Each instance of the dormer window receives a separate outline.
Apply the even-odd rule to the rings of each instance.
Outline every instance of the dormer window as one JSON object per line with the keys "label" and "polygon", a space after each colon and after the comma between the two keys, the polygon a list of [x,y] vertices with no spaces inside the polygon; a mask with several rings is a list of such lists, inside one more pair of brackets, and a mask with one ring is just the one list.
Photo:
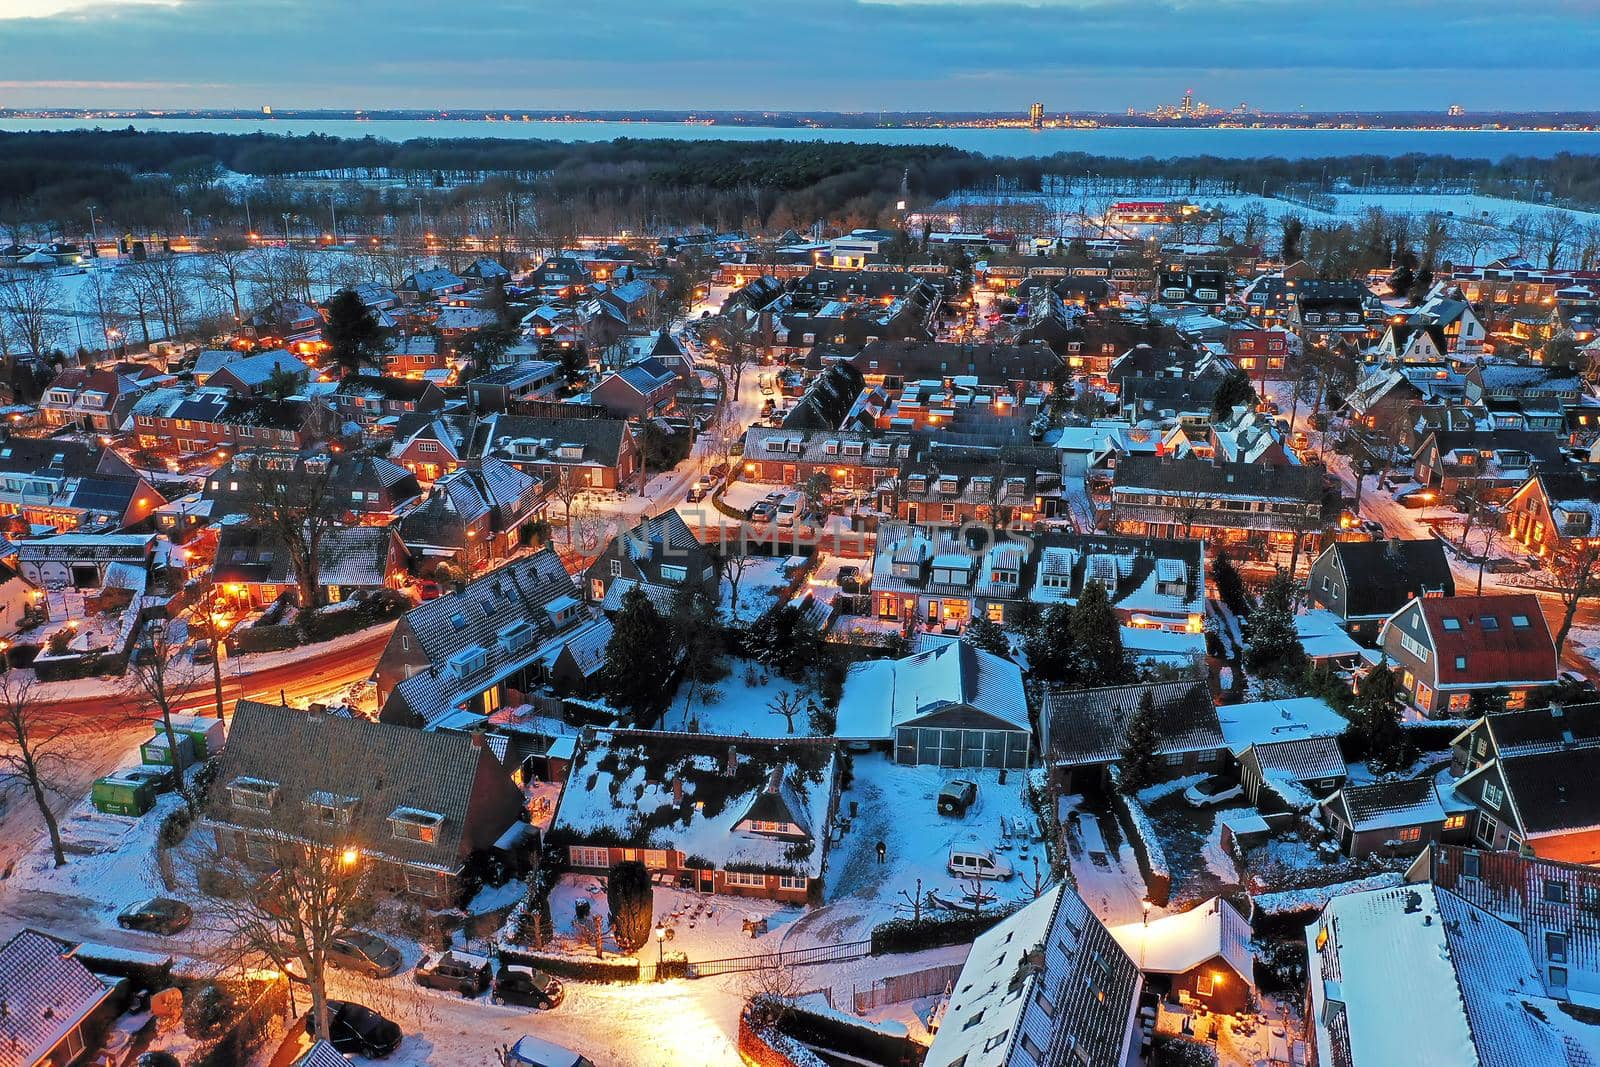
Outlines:
{"label": "dormer window", "polygon": [[327,826],[348,826],[351,821],[359,798],[340,795],[325,791],[318,791],[309,795],[304,803],[309,818],[314,822]]}
{"label": "dormer window", "polygon": [[410,841],[431,844],[437,841],[439,832],[445,818],[441,814],[420,809],[405,807],[399,807],[388,818],[391,835],[395,840]]}
{"label": "dormer window", "polygon": [[257,778],[242,776],[233,780],[228,786],[229,799],[232,806],[240,809],[265,812],[272,810],[280,793],[278,783]]}

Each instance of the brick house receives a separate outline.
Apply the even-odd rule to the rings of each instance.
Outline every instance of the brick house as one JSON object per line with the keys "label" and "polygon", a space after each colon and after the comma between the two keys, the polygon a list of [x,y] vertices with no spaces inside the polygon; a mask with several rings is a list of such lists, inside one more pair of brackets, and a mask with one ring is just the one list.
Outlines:
{"label": "brick house", "polygon": [[528,473],[553,483],[566,473],[577,485],[587,488],[613,490],[633,482],[642,468],[642,454],[635,434],[624,420],[599,418],[592,419],[528,416],[495,413],[475,424],[466,453],[477,458],[496,457]]}
{"label": "brick house", "polygon": [[424,498],[398,518],[398,530],[421,573],[445,559],[465,568],[469,574],[507,556],[530,542],[533,525],[544,515],[544,503],[537,480],[491,457],[475,467],[463,468],[436,480]]}
{"label": "brick house", "polygon": [[242,397],[210,388],[171,398],[150,410],[137,410],[130,419],[140,447],[153,449],[175,446],[179,454],[196,454],[218,449],[231,452],[243,448],[302,449],[338,435],[340,419],[336,412],[321,400],[292,399],[279,401],[268,397]]}
{"label": "brick house", "polygon": [[1503,507],[1503,524],[1509,536],[1537,555],[1547,556],[1583,539],[1600,537],[1600,481],[1578,471],[1545,468],[1536,471],[1511,496]]}
{"label": "brick house", "polygon": [[831,485],[842,488],[875,488],[896,476],[902,465],[920,450],[909,435],[871,433],[864,431],[811,431],[752,426],[745,433],[742,457],[742,478],[747,481],[797,486],[820,474],[828,478]]}
{"label": "brick house", "polygon": [[1353,637],[1375,638],[1384,621],[1411,599],[1433,596],[1453,597],[1457,589],[1442,542],[1432,537],[1413,540],[1333,541],[1313,562],[1306,592],[1312,605],[1333,613]]}
{"label": "brick house", "polygon": [[1523,708],[1530,691],[1557,682],[1558,664],[1553,640],[1537,597],[1530,594],[1430,597],[1409,601],[1382,624],[1377,645],[1400,674],[1401,686],[1410,702],[1429,717],[1459,716],[1468,709],[1473,692],[1505,692],[1507,708]]}
{"label": "brick house", "polygon": [[216,784],[221,803],[206,819],[223,854],[253,866],[271,867],[275,843],[299,824],[333,828],[333,840],[348,840],[375,869],[380,884],[433,907],[460,906],[468,875],[482,871],[486,859],[497,856],[515,869],[526,869],[527,816],[523,795],[480,736],[414,729],[242,700],[235,709]]}
{"label": "brick house", "polygon": [[620,860],[637,860],[670,884],[702,892],[765,898],[793,904],[819,903],[829,831],[838,801],[837,763],[833,738],[760,738],[606,729],[581,742],[546,838],[549,844],[565,848],[570,869],[601,874]]}
{"label": "brick house", "polygon": [[1047,767],[1065,791],[1101,780],[1108,768],[1119,760],[1126,728],[1148,690],[1153,700],[1159,738],[1157,751],[1169,776],[1216,772],[1228,753],[1217,710],[1204,681],[1182,680],[1076,690],[1048,687],[1040,716],[1040,745]]}

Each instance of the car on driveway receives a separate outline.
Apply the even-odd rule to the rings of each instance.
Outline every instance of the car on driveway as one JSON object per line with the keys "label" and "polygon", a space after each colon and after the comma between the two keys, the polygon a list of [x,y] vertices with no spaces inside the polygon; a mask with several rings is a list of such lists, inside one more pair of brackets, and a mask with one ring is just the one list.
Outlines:
{"label": "car on driveway", "polygon": [[117,924],[124,929],[153,933],[168,936],[181,932],[189,926],[193,916],[192,909],[184,902],[169,898],[156,897],[128,905],[117,915]]}
{"label": "car on driveway", "polygon": [[513,964],[500,966],[495,976],[491,998],[492,1002],[544,1009],[552,1009],[560,1005],[564,996],[564,988],[561,981],[531,967]]}
{"label": "car on driveway", "polygon": [[1243,797],[1243,788],[1240,783],[1217,776],[1212,776],[1187,788],[1183,795],[1185,802],[1194,808],[1204,808],[1216,806]]}
{"label": "car on driveway", "polygon": [[488,958],[454,950],[426,953],[415,967],[414,976],[416,984],[431,988],[453,991],[468,997],[476,997],[491,986],[492,965]]}
{"label": "car on driveway", "polygon": [[388,977],[398,973],[403,963],[402,955],[395,947],[376,935],[360,930],[346,930],[335,934],[329,943],[327,952],[328,962],[339,969],[352,971],[376,978]]}
{"label": "car on driveway", "polygon": [[973,781],[961,779],[952,779],[942,788],[937,799],[937,810],[941,815],[954,816],[963,816],[977,799],[977,785]]}
{"label": "car on driveway", "polygon": [[[370,1058],[383,1058],[394,1052],[401,1043],[403,1034],[397,1024],[369,1008],[352,1002],[334,1000],[328,1002],[329,1030],[328,1040],[340,1054],[364,1056]],[[308,1014],[305,1025],[308,1033],[315,1032],[315,1014]]]}
{"label": "car on driveway", "polygon": [[192,661],[197,664],[208,664],[214,662],[216,657],[214,648],[210,639],[200,638],[194,642],[191,652]]}
{"label": "car on driveway", "polygon": [[706,476],[700,476],[689,489],[687,496],[688,502],[697,502],[703,500],[712,490],[712,480]]}

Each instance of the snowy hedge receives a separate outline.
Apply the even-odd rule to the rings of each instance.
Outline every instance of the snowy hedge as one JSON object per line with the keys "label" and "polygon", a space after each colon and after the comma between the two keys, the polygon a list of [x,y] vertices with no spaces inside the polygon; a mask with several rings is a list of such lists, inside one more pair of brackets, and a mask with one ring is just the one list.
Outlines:
{"label": "snowy hedge", "polygon": [[507,964],[530,966],[554,975],[581,981],[621,983],[635,983],[639,981],[640,965],[637,959],[620,957],[592,958],[538,954],[515,950],[502,946],[500,950],[500,960]]}
{"label": "snowy hedge", "polygon": [[1111,771],[1114,798],[1119,820],[1133,847],[1147,885],[1148,898],[1157,906],[1165,906],[1169,898],[1172,880],[1171,870],[1159,839],[1144,807],[1137,797],[1124,794],[1120,789],[1120,768],[1114,766]]}
{"label": "snowy hedge", "polygon": [[875,926],[871,933],[872,955],[919,951],[925,949],[969,942],[1018,910],[1021,905],[1006,905],[978,913],[954,912],[925,915],[919,920],[908,918],[896,918]]}

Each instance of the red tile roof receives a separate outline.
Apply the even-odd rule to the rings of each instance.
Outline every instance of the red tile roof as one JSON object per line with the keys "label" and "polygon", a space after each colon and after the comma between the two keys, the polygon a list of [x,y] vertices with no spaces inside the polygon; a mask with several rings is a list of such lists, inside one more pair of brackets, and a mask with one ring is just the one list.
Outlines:
{"label": "red tile roof", "polygon": [[[1440,686],[1547,680],[1556,678],[1558,666],[1553,639],[1536,596],[1528,594],[1423,598],[1419,603],[1438,658],[1437,676]],[[1457,657],[1466,657],[1465,670],[1456,669]]]}

